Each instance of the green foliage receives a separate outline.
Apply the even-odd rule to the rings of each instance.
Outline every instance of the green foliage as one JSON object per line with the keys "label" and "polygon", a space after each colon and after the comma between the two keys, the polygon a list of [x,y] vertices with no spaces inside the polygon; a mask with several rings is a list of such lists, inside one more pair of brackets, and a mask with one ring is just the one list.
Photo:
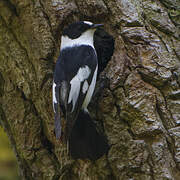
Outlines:
{"label": "green foliage", "polygon": [[17,173],[17,168],[16,159],[14,154],[11,148],[10,143],[7,136],[1,127],[0,128],[0,180],[17,180],[19,179]]}

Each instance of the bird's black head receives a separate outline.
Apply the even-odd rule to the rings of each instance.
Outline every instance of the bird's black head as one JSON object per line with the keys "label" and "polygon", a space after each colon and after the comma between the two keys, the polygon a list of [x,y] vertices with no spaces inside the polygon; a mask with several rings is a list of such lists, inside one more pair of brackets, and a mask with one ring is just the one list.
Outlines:
{"label": "bird's black head", "polygon": [[104,25],[100,24],[94,24],[90,22],[86,21],[78,21],[80,22],[75,22],[71,24],[66,28],[64,30],[62,35],[65,36],[67,36],[72,39],[75,39],[79,37],[86,31],[89,29],[95,29]]}

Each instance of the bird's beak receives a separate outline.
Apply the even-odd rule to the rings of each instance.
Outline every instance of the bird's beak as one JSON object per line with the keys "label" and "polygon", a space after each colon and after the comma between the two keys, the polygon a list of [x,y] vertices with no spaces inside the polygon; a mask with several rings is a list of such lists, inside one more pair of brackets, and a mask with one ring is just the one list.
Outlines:
{"label": "bird's beak", "polygon": [[90,27],[93,29],[100,28],[98,27],[103,27],[105,25],[101,24],[94,24]]}

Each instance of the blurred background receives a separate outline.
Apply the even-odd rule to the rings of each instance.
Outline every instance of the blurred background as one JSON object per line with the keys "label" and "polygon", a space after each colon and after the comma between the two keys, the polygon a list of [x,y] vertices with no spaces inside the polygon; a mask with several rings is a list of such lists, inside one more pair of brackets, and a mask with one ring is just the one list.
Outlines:
{"label": "blurred background", "polygon": [[2,127],[0,127],[0,180],[20,180],[20,178],[18,176],[18,169],[15,155],[12,149],[8,138]]}

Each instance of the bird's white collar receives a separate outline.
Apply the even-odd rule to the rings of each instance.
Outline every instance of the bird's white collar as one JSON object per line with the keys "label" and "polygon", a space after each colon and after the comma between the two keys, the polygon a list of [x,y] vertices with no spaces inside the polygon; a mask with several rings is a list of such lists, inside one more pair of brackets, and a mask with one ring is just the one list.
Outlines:
{"label": "bird's white collar", "polygon": [[83,33],[80,37],[75,39],[71,39],[67,36],[62,36],[61,41],[61,48],[60,48],[61,50],[66,48],[68,47],[79,46],[84,45],[88,45],[94,48],[94,42],[93,40],[95,29],[91,29]]}

